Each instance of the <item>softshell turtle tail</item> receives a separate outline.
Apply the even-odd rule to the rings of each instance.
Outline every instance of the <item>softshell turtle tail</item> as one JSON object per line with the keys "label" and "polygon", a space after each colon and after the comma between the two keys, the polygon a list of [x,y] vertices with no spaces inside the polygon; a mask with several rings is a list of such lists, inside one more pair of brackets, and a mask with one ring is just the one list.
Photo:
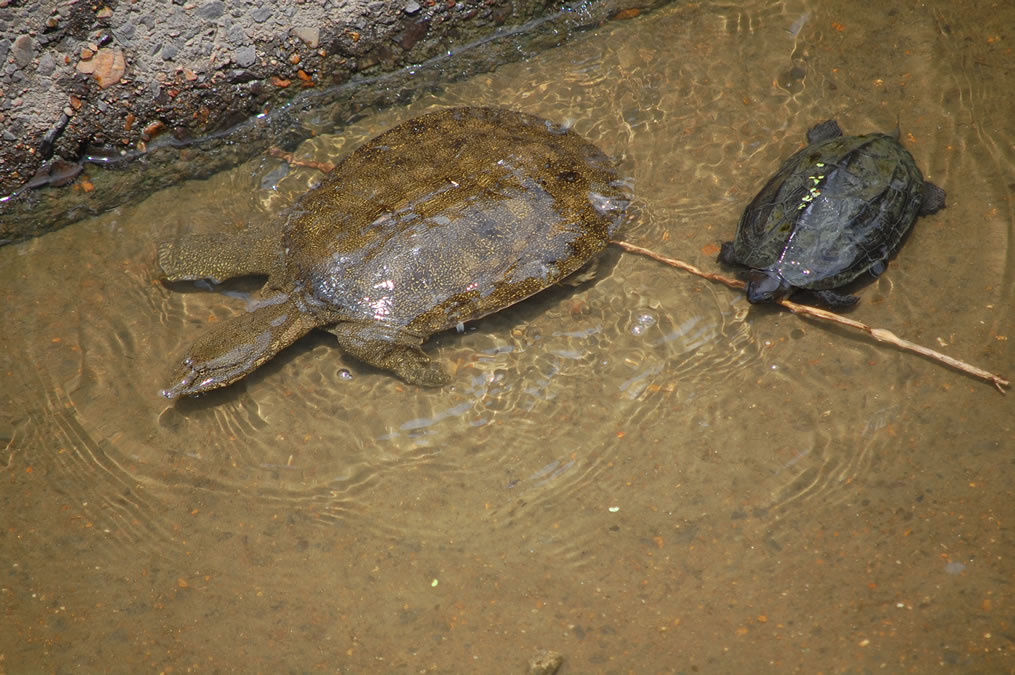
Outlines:
{"label": "softshell turtle tail", "polygon": [[170,399],[198,394],[229,385],[248,374],[315,327],[287,296],[280,295],[265,300],[253,311],[225,321],[201,337],[189,350],[174,370],[169,387],[161,391],[162,395]]}

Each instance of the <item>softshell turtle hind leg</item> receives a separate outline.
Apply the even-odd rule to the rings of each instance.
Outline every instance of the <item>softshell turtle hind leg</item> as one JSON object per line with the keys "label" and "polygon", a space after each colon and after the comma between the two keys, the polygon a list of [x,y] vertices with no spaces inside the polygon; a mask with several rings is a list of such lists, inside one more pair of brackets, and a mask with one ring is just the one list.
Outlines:
{"label": "softshell turtle hind leg", "polygon": [[262,301],[255,310],[220,323],[200,337],[189,349],[173,371],[169,386],[160,393],[172,400],[182,396],[190,396],[228,385],[244,377],[316,326],[304,312],[285,295],[279,295]]}
{"label": "softshell turtle hind leg", "polygon": [[377,368],[390,371],[408,383],[426,386],[442,386],[450,382],[450,377],[443,367],[429,358],[421,349],[422,339],[402,329],[388,327],[372,322],[342,322],[325,329],[335,335],[343,352]]}
{"label": "softshell turtle hind leg", "polygon": [[260,231],[249,229],[240,232],[185,235],[175,240],[161,243],[158,248],[158,261],[166,279],[170,281],[180,281],[210,279],[219,282],[230,278],[248,275],[268,275],[278,254],[279,240]]}

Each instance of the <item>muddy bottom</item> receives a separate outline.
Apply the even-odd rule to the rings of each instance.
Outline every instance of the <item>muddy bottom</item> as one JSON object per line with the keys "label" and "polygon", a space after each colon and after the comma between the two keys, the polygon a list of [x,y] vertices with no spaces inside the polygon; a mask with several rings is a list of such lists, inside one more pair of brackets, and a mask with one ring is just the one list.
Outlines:
{"label": "muddy bottom", "polygon": [[[555,289],[427,343],[426,351],[453,372],[453,384],[437,390],[415,388],[342,355],[326,333],[308,336],[238,384],[198,399],[171,403],[158,396],[174,358],[210,324],[241,312],[257,284],[242,280],[217,287],[159,282],[154,257],[157,242],[187,232],[229,231],[277,217],[321,176],[267,155],[207,180],[186,182],[132,205],[0,252],[5,324],[0,352],[3,507],[0,660],[10,671],[143,671],[524,672],[543,649],[563,655],[562,673],[924,671],[949,665],[971,672],[1007,672],[1015,659],[1010,606],[1013,485],[1012,400],[977,380],[855,334],[747,303],[743,295],[613,249],[604,276],[576,289]],[[752,2],[739,7],[705,3],[614,22],[567,45],[334,133],[323,123],[296,156],[334,162],[380,131],[427,110],[453,105],[504,106],[567,123],[618,160],[636,195],[624,238],[713,271],[719,243],[732,237],[741,210],[815,122],[834,116],[847,134],[896,129],[927,177],[948,191],[948,208],[921,220],[881,278],[862,289],[853,318],[1009,376],[1015,371],[1012,345],[1015,128],[1006,31],[1015,10],[934,2],[918,7]]]}

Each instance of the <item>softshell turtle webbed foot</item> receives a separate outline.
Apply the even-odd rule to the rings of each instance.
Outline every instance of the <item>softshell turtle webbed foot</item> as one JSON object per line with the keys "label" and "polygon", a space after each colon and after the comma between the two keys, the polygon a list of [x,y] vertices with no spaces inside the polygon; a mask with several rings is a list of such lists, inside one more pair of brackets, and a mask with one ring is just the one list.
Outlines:
{"label": "softshell turtle webbed foot", "polygon": [[325,329],[336,337],[343,352],[379,369],[390,371],[407,383],[418,385],[438,387],[449,383],[451,378],[445,369],[424,353],[421,347],[423,339],[403,329],[390,328],[376,324],[357,322],[343,322]]}

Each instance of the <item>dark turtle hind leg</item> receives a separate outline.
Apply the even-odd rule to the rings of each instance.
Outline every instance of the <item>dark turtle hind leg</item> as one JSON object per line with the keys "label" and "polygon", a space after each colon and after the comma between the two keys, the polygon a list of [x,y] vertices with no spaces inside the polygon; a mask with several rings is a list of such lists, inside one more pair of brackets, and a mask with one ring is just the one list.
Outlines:
{"label": "dark turtle hind leg", "polygon": [[831,119],[820,123],[811,128],[807,133],[808,142],[812,144],[822,141],[842,136],[842,131],[835,120]]}
{"label": "dark turtle hind leg", "polygon": [[268,275],[278,254],[278,240],[251,229],[237,233],[219,233],[186,235],[176,240],[161,243],[158,248],[158,261],[165,278],[170,281],[183,281],[209,279],[220,282],[230,278],[249,275]]}
{"label": "dark turtle hind leg", "polygon": [[921,202],[920,215],[926,215],[934,213],[946,206],[946,195],[945,190],[928,181],[923,184],[923,196]]}

